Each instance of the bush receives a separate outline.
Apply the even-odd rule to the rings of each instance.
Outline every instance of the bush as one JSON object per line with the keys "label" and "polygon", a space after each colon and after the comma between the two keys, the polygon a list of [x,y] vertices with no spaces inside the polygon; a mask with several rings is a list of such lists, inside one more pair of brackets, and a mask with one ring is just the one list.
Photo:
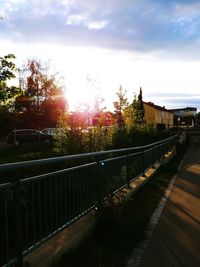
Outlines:
{"label": "bush", "polygon": [[160,140],[169,137],[169,131],[164,131],[166,132],[160,131],[160,132],[151,125],[145,124],[140,125],[136,125],[130,128],[125,128],[121,129],[115,126],[111,127],[103,127],[99,125],[82,129],[82,128],[79,124],[73,125],[68,124],[64,122],[59,122],[61,123],[57,126],[62,129],[61,135],[56,138],[56,151],[60,153],[69,154],[84,153],[89,152],[93,152],[111,149],[116,149],[149,144]]}
{"label": "bush", "polygon": [[105,150],[109,148],[112,148],[113,142],[113,137],[116,130],[114,127],[98,127],[98,126],[91,128],[86,129],[82,129],[79,127],[74,128],[70,128],[67,124],[63,123],[58,126],[62,128],[61,134],[56,137],[55,147],[56,145],[56,151],[66,154],[71,154],[91,152],[100,151]]}

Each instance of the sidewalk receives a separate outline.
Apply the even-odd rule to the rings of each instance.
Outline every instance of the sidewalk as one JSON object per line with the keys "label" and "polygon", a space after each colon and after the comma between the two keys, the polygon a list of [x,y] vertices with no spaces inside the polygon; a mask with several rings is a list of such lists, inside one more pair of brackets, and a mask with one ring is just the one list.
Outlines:
{"label": "sidewalk", "polygon": [[172,266],[200,267],[200,146],[195,148],[194,137],[191,141],[190,146],[186,154],[169,198],[153,234],[139,266],[142,267],[168,267]]}

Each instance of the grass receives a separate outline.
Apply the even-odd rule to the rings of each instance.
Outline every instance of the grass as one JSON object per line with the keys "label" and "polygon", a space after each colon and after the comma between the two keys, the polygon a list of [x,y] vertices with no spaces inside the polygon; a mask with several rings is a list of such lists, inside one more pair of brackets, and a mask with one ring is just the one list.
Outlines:
{"label": "grass", "polygon": [[125,265],[137,243],[145,238],[145,230],[152,214],[154,210],[157,206],[165,191],[173,175],[177,172],[177,168],[187,147],[185,145],[178,148],[178,154],[167,164],[161,166],[156,175],[130,199],[119,204],[115,204],[111,201],[102,207],[97,214],[96,221],[96,225],[94,231],[79,243],[78,247],[69,251],[58,260],[51,265],[51,267],[57,267],[61,266],[72,267],[121,267]]}
{"label": "grass", "polygon": [[14,162],[20,161],[24,161],[38,159],[42,158],[55,156],[56,154],[53,150],[52,144],[40,143],[32,144],[25,144],[18,146],[11,146],[4,148],[0,149],[0,164]]}
{"label": "grass", "polygon": [[[52,144],[41,143],[37,143],[31,144],[32,143],[28,144],[25,144],[18,146],[11,145],[7,147],[3,148],[0,149],[0,164],[10,163],[17,162],[33,160],[46,158],[51,157],[59,156],[59,154],[54,151],[53,146]],[[0,174],[0,183],[9,182],[19,178],[21,179],[25,177],[28,177],[47,172],[53,171],[58,169],[63,166],[61,166],[58,164],[52,164],[49,166],[38,166],[38,168],[31,168],[33,167],[19,169],[18,171],[14,170],[1,171]]]}

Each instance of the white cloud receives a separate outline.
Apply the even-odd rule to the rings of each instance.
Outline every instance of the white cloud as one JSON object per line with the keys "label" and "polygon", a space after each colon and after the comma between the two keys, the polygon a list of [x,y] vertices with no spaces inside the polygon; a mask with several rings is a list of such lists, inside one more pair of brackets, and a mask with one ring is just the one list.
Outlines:
{"label": "white cloud", "polygon": [[91,29],[95,29],[99,30],[104,28],[108,23],[107,21],[94,21],[89,23],[88,24],[88,28]]}
{"label": "white cloud", "polygon": [[175,7],[175,13],[177,16],[182,18],[185,19],[190,18],[188,17],[199,15],[200,11],[200,3],[198,2],[194,3],[194,2],[190,3],[186,3],[176,4]]}
{"label": "white cloud", "polygon": [[74,15],[69,15],[66,22],[67,25],[77,25],[82,24],[86,22],[88,17],[87,14],[76,14]]}
{"label": "white cloud", "polygon": [[[59,0],[31,0],[27,1],[23,0],[3,0],[0,13],[1,16],[6,16],[4,20],[1,20],[0,34],[6,38],[22,42],[50,42],[68,45],[75,45],[80,44],[84,45],[97,46],[104,48],[145,52],[162,50],[168,54],[174,51],[178,52],[178,56],[184,57],[185,49],[190,48],[191,44],[195,45],[199,37],[200,17],[199,11],[200,6],[195,3],[187,4],[177,4],[179,1],[136,0],[100,0]],[[195,13],[196,21],[192,18]],[[179,53],[182,49],[183,53]],[[98,33],[101,29],[101,34]]]}

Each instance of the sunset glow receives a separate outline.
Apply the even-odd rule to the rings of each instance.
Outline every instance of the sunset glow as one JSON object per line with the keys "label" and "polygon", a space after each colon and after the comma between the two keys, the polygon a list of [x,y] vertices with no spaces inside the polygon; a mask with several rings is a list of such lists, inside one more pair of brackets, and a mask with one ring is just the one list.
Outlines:
{"label": "sunset glow", "polygon": [[91,105],[95,96],[104,98],[106,106],[110,109],[115,98],[115,93],[121,84],[123,88],[127,90],[127,95],[129,102],[142,86],[144,99],[170,108],[177,108],[187,106],[195,106],[200,109],[200,97],[199,93],[200,81],[198,70],[200,66],[199,49],[199,24],[200,19],[199,6],[196,2],[167,1],[160,3],[156,1],[112,1],[108,3],[104,1],[91,2],[91,0],[59,1],[26,1],[2,0],[0,14],[3,18],[0,22],[0,48],[1,54],[14,53],[17,59],[18,66],[26,60],[33,57],[45,62],[50,61],[51,68],[64,76],[65,94],[71,109],[85,102]]}

